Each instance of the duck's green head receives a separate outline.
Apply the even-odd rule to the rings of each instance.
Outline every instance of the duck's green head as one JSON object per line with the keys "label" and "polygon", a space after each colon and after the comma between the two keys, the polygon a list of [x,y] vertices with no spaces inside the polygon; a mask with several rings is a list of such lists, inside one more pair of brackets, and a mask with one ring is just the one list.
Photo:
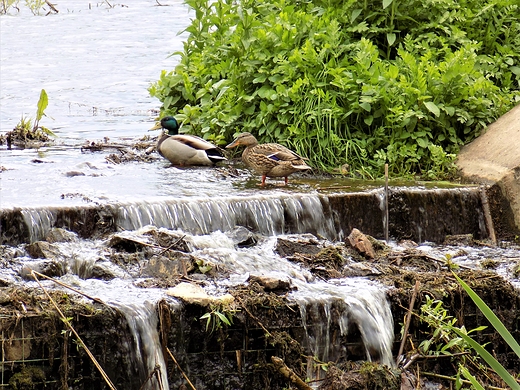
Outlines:
{"label": "duck's green head", "polygon": [[170,116],[166,116],[159,121],[161,122],[157,124],[151,129],[149,130],[154,130],[162,128],[166,129],[168,133],[168,135],[174,135],[178,134],[179,126],[177,121],[174,117]]}

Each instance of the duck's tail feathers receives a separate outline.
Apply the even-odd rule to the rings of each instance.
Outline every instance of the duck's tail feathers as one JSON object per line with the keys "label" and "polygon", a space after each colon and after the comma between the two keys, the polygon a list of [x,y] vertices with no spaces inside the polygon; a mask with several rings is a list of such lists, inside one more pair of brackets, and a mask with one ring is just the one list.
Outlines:
{"label": "duck's tail feathers", "polygon": [[293,165],[292,164],[293,168],[300,170],[308,170],[313,168],[307,165]]}
{"label": "duck's tail feathers", "polygon": [[217,163],[222,161],[226,161],[228,159],[227,158],[223,156],[221,152],[217,149],[211,149],[205,151],[208,157],[213,163]]}

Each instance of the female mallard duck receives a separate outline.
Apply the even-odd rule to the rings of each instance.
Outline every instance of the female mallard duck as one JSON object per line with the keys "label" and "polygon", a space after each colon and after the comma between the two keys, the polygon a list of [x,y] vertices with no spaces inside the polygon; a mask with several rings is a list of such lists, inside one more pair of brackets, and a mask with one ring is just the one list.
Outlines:
{"label": "female mallard duck", "polygon": [[163,118],[150,130],[165,129],[163,133],[158,139],[156,147],[159,154],[170,161],[174,165],[182,166],[201,165],[213,165],[220,161],[226,160],[221,151],[218,147],[206,141],[199,137],[191,135],[178,134],[179,126],[177,121],[174,117],[168,116]]}
{"label": "female mallard duck", "polygon": [[302,157],[301,157],[289,149],[279,144],[273,143],[259,144],[257,140],[251,133],[246,132],[238,135],[236,139],[225,148],[233,148],[240,145],[247,146],[243,152],[242,157],[243,162],[258,173],[262,175],[262,179],[261,186],[265,186],[266,177],[284,177],[287,185],[289,175],[298,171],[313,169],[305,163]]}

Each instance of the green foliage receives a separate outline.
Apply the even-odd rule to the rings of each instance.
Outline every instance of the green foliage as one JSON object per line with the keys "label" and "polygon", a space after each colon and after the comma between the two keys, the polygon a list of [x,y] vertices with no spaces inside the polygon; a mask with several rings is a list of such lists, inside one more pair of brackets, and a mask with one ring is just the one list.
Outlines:
{"label": "green foliage", "polygon": [[9,149],[11,148],[11,144],[24,148],[29,147],[39,147],[42,142],[47,142],[50,140],[49,136],[57,137],[50,129],[40,125],[40,120],[45,116],[45,110],[48,105],[48,97],[46,91],[42,88],[37,106],[36,116],[33,124],[33,119],[22,117],[19,122],[13,130],[4,135],[0,135],[0,144],[7,143]]}
{"label": "green foliage", "polygon": [[238,2],[227,0],[185,0],[195,12],[182,52],[173,53],[181,58],[174,71],[163,71],[159,80],[150,86],[149,93],[163,102],[161,115],[173,114],[185,122],[184,131],[197,134],[220,145],[229,142],[235,132],[248,131],[256,135],[261,142],[279,142],[310,158],[311,165],[327,170],[349,163],[352,172],[364,177],[383,176],[385,162],[389,164],[390,175],[404,177],[418,175],[432,179],[447,178],[454,172],[454,158],[460,147],[480,134],[485,127],[520,101],[520,7],[515,0],[386,0],[371,2],[328,0],[245,0]]}
{"label": "green foliage", "polygon": [[55,136],[55,134],[49,129],[43,126],[40,126],[39,123],[43,116],[46,116],[44,112],[48,105],[48,96],[45,90],[42,88],[37,106],[36,116],[33,124],[32,118],[27,119],[22,117],[20,121],[17,125],[15,129],[19,134],[18,136],[27,140],[46,140],[48,135]]}
{"label": "green foliage", "polygon": [[[484,301],[461,279],[452,271],[453,274],[456,279],[494,328],[498,332],[519,358],[520,358],[520,345],[514,338],[504,325]],[[513,389],[520,390],[520,386],[516,381],[500,363],[487,351],[479,344],[469,336],[461,333],[458,329],[453,329],[459,336],[464,338],[471,346],[486,362],[489,366],[493,368],[508,385]]]}
{"label": "green foliage", "polygon": [[[462,387],[461,377],[467,378],[475,389],[483,388],[476,376],[487,376],[488,367],[483,364],[482,359],[512,389],[520,390],[520,386],[507,370],[480,344],[472,338],[469,334],[486,329],[484,325],[467,332],[464,326],[456,327],[457,320],[448,314],[441,301],[426,296],[426,303],[421,306],[420,320],[428,324],[433,331],[431,337],[421,342],[419,346],[419,352],[426,356],[435,356],[444,355],[451,356],[458,369],[456,380],[457,389]],[[518,343],[493,312],[471,288],[452,271],[454,276],[495,329],[503,338],[520,358],[520,347]],[[472,349],[477,354],[469,353]]]}
{"label": "green foliage", "polygon": [[224,325],[229,326],[233,323],[233,317],[237,310],[232,308],[228,305],[224,304],[211,304],[210,307],[211,311],[206,313],[199,318],[202,320],[206,320],[206,331],[210,331],[211,334],[215,329],[217,330],[221,329]]}

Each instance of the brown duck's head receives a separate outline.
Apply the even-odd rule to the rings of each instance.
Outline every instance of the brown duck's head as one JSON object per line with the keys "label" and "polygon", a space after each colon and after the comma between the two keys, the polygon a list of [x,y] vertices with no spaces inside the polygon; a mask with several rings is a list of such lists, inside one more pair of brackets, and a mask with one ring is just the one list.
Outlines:
{"label": "brown duck's head", "polygon": [[252,134],[248,132],[243,132],[245,133],[240,133],[233,142],[226,146],[226,148],[233,148],[239,146],[253,146],[259,143],[258,142],[257,140]]}

